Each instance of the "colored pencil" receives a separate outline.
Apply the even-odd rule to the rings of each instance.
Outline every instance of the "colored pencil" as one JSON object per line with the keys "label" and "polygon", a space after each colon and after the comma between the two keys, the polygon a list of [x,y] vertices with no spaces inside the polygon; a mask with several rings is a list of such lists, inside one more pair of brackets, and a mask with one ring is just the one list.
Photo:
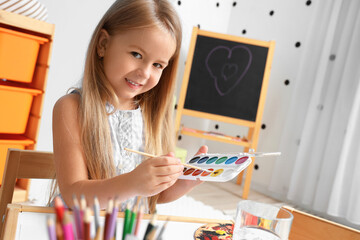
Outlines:
{"label": "colored pencil", "polygon": [[109,226],[107,228],[107,238],[104,239],[106,240],[114,238],[116,226],[117,215],[119,208],[120,203],[118,199],[116,198],[115,197],[114,206],[112,212],[109,218]]}
{"label": "colored pencil", "polygon": [[147,235],[146,234],[145,240],[155,240],[155,236],[157,231],[157,226],[154,226]]}
{"label": "colored pencil", "polygon": [[62,227],[62,222],[60,222],[56,221],[55,225],[56,235],[56,239],[59,240],[63,240],[64,238]]}
{"label": "colored pencil", "polygon": [[148,240],[146,239],[150,238],[151,235],[149,234],[153,231],[154,231],[155,226],[156,228],[155,224],[157,216],[156,211],[152,216],[152,218],[150,222],[149,222],[144,235],[144,239],[142,240]]}
{"label": "colored pencil", "polygon": [[138,211],[137,216],[137,217],[134,229],[134,235],[138,236],[140,226],[144,212],[144,206],[141,204]]}
{"label": "colored pencil", "polygon": [[63,222],[63,218],[65,209],[62,199],[58,196],[56,198],[55,196],[54,204],[57,220],[57,221],[61,223]]}
{"label": "colored pencil", "polygon": [[[150,157],[158,157],[155,155],[151,154],[135,150],[130,149],[128,148],[124,148],[124,150],[135,153],[145,156]],[[200,168],[201,167],[198,167],[184,163],[180,163],[184,166],[190,168],[201,170],[209,172],[208,170]]]}
{"label": "colored pencil", "polygon": [[97,232],[100,227],[100,215],[99,217],[100,209],[100,205],[97,197],[95,195],[94,199],[94,203],[93,207],[95,223],[95,232]]}
{"label": "colored pencil", "polygon": [[126,234],[128,234],[129,220],[130,222],[131,213],[129,203],[129,201],[126,206],[124,220],[123,229],[122,240],[125,240]]}
{"label": "colored pencil", "polygon": [[131,234],[133,233],[134,225],[134,224],[136,220],[136,216],[137,214],[133,209],[130,213],[130,219],[128,223],[129,223],[128,227],[127,228],[127,234]]}
{"label": "colored pencil", "polygon": [[82,239],[83,237],[84,239],[84,217],[87,205],[86,202],[85,196],[82,193],[80,196],[80,214],[81,222],[80,220],[81,226]]}
{"label": "colored pencil", "polygon": [[83,222],[83,220],[84,214],[87,206],[85,197],[86,196],[82,195],[80,197],[80,208],[81,218]]}
{"label": "colored pencil", "polygon": [[128,234],[132,234],[134,233],[135,225],[136,218],[139,207],[139,205],[141,198],[142,197],[138,196],[136,198],[135,205],[134,203],[133,208],[131,212],[130,220],[128,230]]}
{"label": "colored pencil", "polygon": [[49,237],[50,240],[55,240],[57,239],[56,234],[55,225],[54,221],[52,217],[48,217],[47,222],[48,231]]}
{"label": "colored pencil", "polygon": [[83,234],[83,221],[81,216],[79,203],[77,198],[76,195],[73,195],[73,202],[74,206],[73,207],[73,211],[75,223],[75,225],[77,236],[78,239],[82,239],[84,235]]}
{"label": "colored pencil", "polygon": [[62,227],[64,235],[64,240],[74,240],[73,229],[70,215],[67,209],[64,213],[64,215]]}
{"label": "colored pencil", "polygon": [[54,205],[56,216],[56,221],[55,226],[57,239],[63,239],[63,233],[62,226],[64,213],[65,209],[62,199],[58,196],[54,198]]}
{"label": "colored pencil", "polygon": [[94,240],[103,240],[102,236],[103,238],[103,228],[101,226],[97,229],[96,234]]}
{"label": "colored pencil", "polygon": [[160,231],[157,237],[157,240],[162,240],[162,236],[164,232],[169,221],[169,218],[167,218],[166,222],[165,222],[160,230]]}
{"label": "colored pencil", "polygon": [[91,234],[90,230],[91,220],[91,209],[88,207],[87,207],[84,214],[84,240],[91,240]]}
{"label": "colored pencil", "polygon": [[112,213],[114,205],[114,203],[113,199],[109,199],[106,211],[105,218],[105,222],[103,232],[104,230],[103,234],[104,232],[103,236],[104,240],[108,240],[109,239],[108,237],[108,233],[110,226],[110,217]]}

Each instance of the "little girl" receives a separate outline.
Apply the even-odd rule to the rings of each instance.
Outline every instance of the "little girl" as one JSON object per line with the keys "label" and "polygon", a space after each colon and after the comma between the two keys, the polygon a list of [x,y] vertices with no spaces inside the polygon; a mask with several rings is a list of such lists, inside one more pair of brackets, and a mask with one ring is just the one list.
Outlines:
{"label": "little girl", "polygon": [[[90,205],[95,195],[99,198],[101,207],[105,207],[109,198],[117,197],[121,202],[139,196],[150,197],[149,205],[150,211],[154,211],[156,203],[163,203],[176,200],[201,182],[176,179],[182,174],[183,168],[180,161],[173,154],[175,135],[173,129],[173,94],[177,63],[182,38],[180,20],[169,2],[165,0],[117,0],[108,10],[98,24],[93,34],[88,48],[81,88],[60,98],[54,106],[53,115],[53,133],[54,157],[58,184],[62,197],[68,206],[72,206],[72,195],[84,195]],[[142,161],[141,156],[124,150],[126,147],[160,156]],[[202,146],[197,153],[206,153],[208,147]]]}

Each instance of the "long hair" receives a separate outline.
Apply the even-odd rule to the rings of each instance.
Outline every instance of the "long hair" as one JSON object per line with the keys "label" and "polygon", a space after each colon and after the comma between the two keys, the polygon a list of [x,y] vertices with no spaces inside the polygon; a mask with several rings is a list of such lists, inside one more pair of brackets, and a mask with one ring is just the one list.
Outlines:
{"label": "long hair", "polygon": [[[111,35],[135,29],[158,27],[168,32],[176,40],[176,50],[163,72],[158,84],[152,90],[135,97],[142,110],[145,132],[145,151],[156,155],[160,155],[174,150],[175,134],[173,128],[173,98],[177,61],[181,44],[182,34],[180,20],[169,2],[165,0],[116,0],[108,10],[98,24],[92,36],[87,53],[82,86],[80,92],[79,118],[81,129],[81,143],[84,150],[89,179],[103,179],[115,176],[115,171],[108,120],[108,114],[105,107],[106,102],[119,102],[115,92],[105,76],[102,60],[98,57],[97,48],[101,29],[105,29]],[[158,195],[150,198],[149,203],[150,211],[154,211]]]}

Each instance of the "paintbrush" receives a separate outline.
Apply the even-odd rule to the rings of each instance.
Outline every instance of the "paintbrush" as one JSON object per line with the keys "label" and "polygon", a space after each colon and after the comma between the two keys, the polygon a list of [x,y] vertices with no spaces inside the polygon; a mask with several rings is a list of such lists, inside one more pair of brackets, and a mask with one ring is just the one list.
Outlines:
{"label": "paintbrush", "polygon": [[241,153],[243,154],[250,157],[260,157],[275,156],[280,156],[281,154],[281,152],[247,152],[245,153]]}
{"label": "paintbrush", "polygon": [[[143,152],[137,151],[138,150],[133,150],[128,148],[124,148],[124,150],[135,153],[145,156],[150,157],[158,157],[155,155]],[[207,170],[206,170],[199,167],[198,167],[184,163],[181,163],[182,165],[186,167],[195,169],[200,170],[206,171],[207,172],[212,172]]]}

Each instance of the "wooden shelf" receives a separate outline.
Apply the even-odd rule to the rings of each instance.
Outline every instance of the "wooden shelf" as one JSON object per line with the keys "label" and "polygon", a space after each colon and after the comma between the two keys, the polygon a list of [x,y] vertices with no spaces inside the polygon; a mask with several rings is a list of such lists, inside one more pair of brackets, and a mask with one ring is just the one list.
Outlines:
{"label": "wooden shelf", "polygon": [[[13,81],[2,82],[1,85],[10,85],[14,87],[31,89],[36,90],[40,90],[41,93],[33,97],[27,122],[25,132],[19,135],[25,138],[33,141],[33,144],[24,146],[22,147],[26,149],[33,150],[36,148],[36,141],[38,136],[45,92],[49,68],[52,45],[55,28],[54,24],[49,23],[6,11],[0,9],[0,27],[19,32],[32,35],[38,37],[44,38],[48,40],[40,45],[33,74],[32,81],[28,83],[24,83]],[[16,183],[17,186],[14,192],[13,202],[23,202],[27,200],[29,184],[29,180],[25,179],[19,179]],[[19,134],[13,134],[16,138]],[[5,156],[1,156],[2,159]]]}

